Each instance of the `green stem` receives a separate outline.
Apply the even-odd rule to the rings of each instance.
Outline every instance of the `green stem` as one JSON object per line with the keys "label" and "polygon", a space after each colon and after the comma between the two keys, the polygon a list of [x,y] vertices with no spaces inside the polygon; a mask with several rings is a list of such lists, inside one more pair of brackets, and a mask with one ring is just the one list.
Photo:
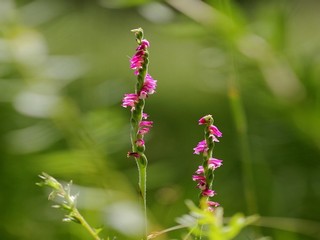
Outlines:
{"label": "green stem", "polygon": [[147,214],[146,195],[146,186],[147,170],[147,166],[146,164],[142,164],[139,162],[138,161],[139,177],[139,184],[140,192],[142,200],[143,209],[144,215],[144,229],[145,239],[147,239],[147,233],[148,235],[147,226]]}
{"label": "green stem", "polygon": [[73,214],[74,214],[77,220],[79,220],[80,224],[84,227],[95,240],[102,240],[98,235],[98,234],[95,229],[92,228],[80,213],[77,208],[74,208],[73,210]]}
{"label": "green stem", "polygon": [[[134,152],[138,152],[140,156],[139,158],[135,158],[138,169],[139,178],[138,182],[139,190],[140,195],[142,199],[142,206],[144,217],[144,239],[147,239],[147,216],[146,197],[146,193],[147,171],[147,159],[144,153],[139,151],[137,146],[136,143],[139,126],[141,119],[143,111],[144,106],[144,100],[140,100],[143,102],[143,105],[136,109],[140,111],[139,112],[138,114],[134,111],[132,112],[131,123],[131,137],[132,151]],[[137,116],[141,116],[137,118],[136,120]]]}
{"label": "green stem", "polygon": [[[244,184],[244,192],[246,200],[248,212],[250,214],[255,214],[258,210],[255,194],[254,187],[254,181],[252,165],[252,161],[250,151],[250,147],[247,130],[247,124],[246,115],[243,106],[238,85],[237,87],[235,76],[231,76],[229,80],[228,93],[229,101],[230,99],[231,108],[239,140],[240,148],[240,154],[242,166],[242,173]],[[234,71],[236,71],[236,67],[234,62]]]}
{"label": "green stem", "polygon": [[[143,239],[147,240],[147,217],[146,194],[147,172],[147,159],[144,153],[145,149],[145,146],[137,146],[137,140],[143,139],[143,134],[139,134],[139,128],[143,117],[143,113],[145,105],[145,99],[141,98],[139,100],[131,114],[131,138],[132,152],[137,154],[139,156],[135,156],[136,163],[138,168],[139,179],[138,183],[140,195],[142,199],[142,207],[144,215],[144,235]],[[143,86],[148,70],[149,59],[148,58],[149,54],[146,48],[143,55],[143,62],[142,66],[139,70],[139,73],[137,77],[137,81],[135,89],[135,93],[139,94]],[[136,39],[139,46],[142,42],[143,38],[143,29],[139,28],[132,30],[136,35]]]}

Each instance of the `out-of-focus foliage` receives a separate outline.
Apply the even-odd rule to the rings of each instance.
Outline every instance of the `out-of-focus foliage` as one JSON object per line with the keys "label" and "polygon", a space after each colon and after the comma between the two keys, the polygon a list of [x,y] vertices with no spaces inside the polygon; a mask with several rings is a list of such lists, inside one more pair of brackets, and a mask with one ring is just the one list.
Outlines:
{"label": "out-of-focus foliage", "polygon": [[213,212],[207,210],[207,205],[204,201],[201,208],[197,207],[191,202],[188,201],[187,204],[190,210],[190,214],[182,216],[179,221],[182,225],[186,225],[190,230],[190,234],[197,236],[199,238],[203,237],[210,240],[225,240],[234,239],[244,227],[255,222],[258,218],[258,216],[251,216],[246,218],[241,214],[236,214],[230,218],[228,224],[224,224],[223,210],[220,206]]}
{"label": "out-of-focus foliage", "polygon": [[[78,204],[90,223],[97,227],[104,226],[102,235],[124,239],[134,239],[140,234],[141,214],[138,207],[136,164],[125,157],[129,147],[129,114],[120,107],[122,94],[132,91],[135,80],[129,65],[128,56],[134,53],[135,43],[130,29],[142,26],[150,43],[150,70],[158,83],[157,94],[148,100],[146,108],[155,124],[147,141],[147,153],[149,161],[148,180],[148,199],[150,231],[158,231],[175,225],[175,219],[188,211],[184,204],[185,199],[198,199],[191,177],[198,163],[191,150],[203,137],[196,121],[205,114],[213,114],[216,123],[224,134],[219,146],[215,150],[215,156],[224,160],[223,168],[215,175],[214,188],[218,193],[216,200],[222,204],[227,217],[237,212],[261,214],[261,224],[272,228],[246,229],[238,238],[245,239],[254,236],[268,236],[272,239],[319,239],[320,193],[320,61],[319,0],[250,1],[184,0],[151,1],[107,0],[94,1],[34,0],[0,0],[0,152],[1,193],[0,239],[89,239],[88,235],[76,225],[61,223],[62,214],[50,208],[44,192],[35,185],[39,173],[43,171],[66,181],[72,180],[79,195]],[[186,231],[181,230],[168,233],[164,238],[181,238]],[[271,217],[275,220],[273,226],[268,221]]]}

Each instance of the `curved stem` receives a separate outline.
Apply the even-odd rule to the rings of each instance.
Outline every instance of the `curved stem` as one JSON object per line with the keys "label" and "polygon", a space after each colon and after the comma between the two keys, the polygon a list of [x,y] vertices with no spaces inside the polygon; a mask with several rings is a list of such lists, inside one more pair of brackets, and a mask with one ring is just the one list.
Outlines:
{"label": "curved stem", "polygon": [[73,213],[82,226],[84,227],[95,240],[102,240],[98,235],[97,231],[91,227],[88,223],[80,213],[78,210],[79,209],[74,208],[76,209],[73,209]]}

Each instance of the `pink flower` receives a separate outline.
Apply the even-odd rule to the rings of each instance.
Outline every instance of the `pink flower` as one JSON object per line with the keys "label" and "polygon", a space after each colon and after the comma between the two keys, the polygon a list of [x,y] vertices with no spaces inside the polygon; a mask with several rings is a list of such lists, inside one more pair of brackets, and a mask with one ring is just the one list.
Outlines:
{"label": "pink flower", "polygon": [[192,178],[193,181],[205,181],[206,180],[205,176],[199,175],[193,175]]}
{"label": "pink flower", "polygon": [[211,134],[210,136],[212,137],[214,143],[215,142],[219,142],[219,141],[216,136]]}
{"label": "pink flower", "polygon": [[209,201],[207,201],[208,209],[210,212],[213,212],[215,209],[216,208],[220,206],[221,205],[217,202]]}
{"label": "pink flower", "polygon": [[198,188],[202,191],[206,190],[207,188],[206,182],[204,181],[199,181],[197,185],[197,189]]}
{"label": "pink flower", "polygon": [[143,135],[144,135],[150,131],[150,128],[141,128],[138,130],[138,134]]}
{"label": "pink flower", "polygon": [[126,108],[129,106],[133,108],[131,109],[134,109],[135,105],[139,100],[139,98],[137,94],[125,94],[123,99],[122,102],[122,106]]}
{"label": "pink flower", "polygon": [[222,132],[220,132],[218,128],[214,125],[210,125],[212,126],[209,126],[209,130],[211,134],[216,136],[217,137],[222,137]]}
{"label": "pink flower", "polygon": [[214,158],[210,158],[208,161],[208,167],[214,170],[222,165],[223,160],[218,159]]}
{"label": "pink flower", "polygon": [[144,39],[144,40],[141,41],[140,45],[136,48],[136,52],[134,55],[130,60],[130,68],[134,70],[135,70],[135,74],[138,75],[139,73],[139,69],[143,67],[142,66],[144,63],[144,58],[147,47],[151,46],[150,45],[148,41]]}
{"label": "pink flower", "polygon": [[153,94],[155,91],[157,85],[156,83],[157,81],[152,78],[150,74],[146,74],[145,81],[144,79],[144,84],[140,92],[139,97],[141,98],[145,98],[149,95],[147,94]]}
{"label": "pink flower", "polygon": [[213,196],[217,194],[216,193],[214,190],[208,189],[206,189],[202,191],[202,195],[204,196],[213,197]]}
{"label": "pink flower", "polygon": [[196,173],[199,174],[203,174],[204,173],[204,169],[202,165],[200,165],[197,170]]}
{"label": "pink flower", "polygon": [[153,121],[141,121],[139,125],[141,127],[152,127],[153,125]]}
{"label": "pink flower", "polygon": [[146,113],[142,113],[142,119],[146,119],[145,120],[150,116]]}
{"label": "pink flower", "polygon": [[204,125],[208,123],[209,119],[212,119],[212,115],[207,115],[199,119],[198,123],[200,124],[198,125]]}
{"label": "pink flower", "polygon": [[136,49],[137,51],[142,50],[146,50],[150,45],[149,41],[148,41],[145,39],[143,39],[140,44]]}
{"label": "pink flower", "polygon": [[207,151],[207,145],[205,140],[202,141],[201,140],[195,148],[193,148],[194,152],[194,154],[197,154],[198,155],[202,152]]}
{"label": "pink flower", "polygon": [[145,143],[143,139],[137,139],[139,140],[135,140],[137,141],[135,142],[137,146],[141,147],[145,145]]}
{"label": "pink flower", "polygon": [[209,201],[207,201],[208,206],[213,207],[217,207],[221,205],[217,202]]}
{"label": "pink flower", "polygon": [[153,126],[153,121],[141,121],[139,125],[138,135],[139,134],[143,135],[149,132],[151,127]]}

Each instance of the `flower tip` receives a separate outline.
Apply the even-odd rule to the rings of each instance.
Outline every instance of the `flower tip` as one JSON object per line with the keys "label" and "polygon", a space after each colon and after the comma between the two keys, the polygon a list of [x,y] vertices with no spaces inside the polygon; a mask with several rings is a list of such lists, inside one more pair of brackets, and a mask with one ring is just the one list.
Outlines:
{"label": "flower tip", "polygon": [[144,36],[143,30],[140,26],[140,28],[130,30],[132,31],[130,32],[134,32],[136,36],[136,41],[139,43],[137,44],[141,44],[141,40],[142,40]]}
{"label": "flower tip", "polygon": [[130,31],[135,33],[142,32],[143,32],[143,30],[140,26],[139,28],[133,29]]}
{"label": "flower tip", "polygon": [[207,124],[211,124],[213,123],[213,119],[212,115],[208,114],[208,115],[203,116],[205,117],[200,118],[198,122],[200,126],[201,125]]}

